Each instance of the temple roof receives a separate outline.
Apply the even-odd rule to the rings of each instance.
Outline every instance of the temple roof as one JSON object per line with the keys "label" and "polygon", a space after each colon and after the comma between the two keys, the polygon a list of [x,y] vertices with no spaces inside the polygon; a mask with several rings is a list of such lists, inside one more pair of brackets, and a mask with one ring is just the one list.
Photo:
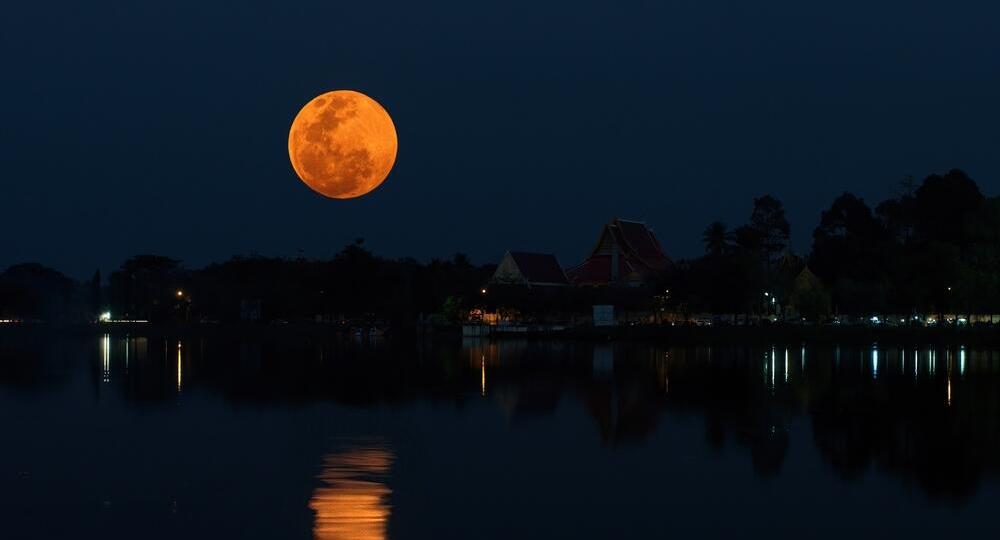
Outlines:
{"label": "temple roof", "polygon": [[652,230],[643,222],[623,220],[616,218],[604,226],[597,243],[586,260],[566,272],[571,282],[580,285],[592,285],[609,284],[614,282],[639,283],[669,268],[672,263],[666,255]]}
{"label": "temple roof", "polygon": [[644,264],[652,269],[663,270],[667,269],[671,263],[653,232],[645,223],[615,219],[608,227],[617,228],[622,244],[631,250],[631,255],[639,258]]}
{"label": "temple roof", "polygon": [[562,267],[555,256],[551,254],[514,251],[508,251],[498,267],[493,277],[493,282],[504,283],[524,283],[530,285],[568,285],[569,281]]}

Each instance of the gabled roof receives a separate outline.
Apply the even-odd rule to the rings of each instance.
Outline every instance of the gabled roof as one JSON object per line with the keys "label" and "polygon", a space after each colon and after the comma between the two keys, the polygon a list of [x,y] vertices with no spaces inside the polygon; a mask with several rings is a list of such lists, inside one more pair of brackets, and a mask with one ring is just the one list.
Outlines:
{"label": "gabled roof", "polygon": [[796,277],[793,283],[793,289],[814,289],[823,290],[823,282],[805,265]]}
{"label": "gabled roof", "polygon": [[[604,284],[612,282],[611,259],[611,255],[593,255],[580,264],[567,270],[567,274],[571,282],[576,285],[591,284]],[[620,258],[618,262],[619,266],[619,277],[631,273],[625,261]]]}
{"label": "gabled roof", "polygon": [[615,219],[607,226],[617,229],[618,235],[622,243],[628,246],[632,251],[631,255],[635,256],[652,269],[661,270],[669,268],[670,262],[653,232],[645,223],[640,222]]}
{"label": "gabled roof", "polygon": [[554,255],[550,254],[511,251],[510,254],[520,270],[529,283],[535,283],[568,284],[568,280],[562,268],[557,259]]}
{"label": "gabled roof", "polygon": [[506,283],[517,282],[529,285],[569,285],[569,280],[555,256],[551,254],[514,251],[508,251],[499,265],[493,277],[493,282]]}
{"label": "gabled roof", "polygon": [[566,271],[572,283],[579,285],[594,285],[609,284],[614,282],[639,283],[669,268],[672,264],[652,231],[645,223],[620,219],[616,218],[604,226],[598,240],[589,257],[581,264]]}

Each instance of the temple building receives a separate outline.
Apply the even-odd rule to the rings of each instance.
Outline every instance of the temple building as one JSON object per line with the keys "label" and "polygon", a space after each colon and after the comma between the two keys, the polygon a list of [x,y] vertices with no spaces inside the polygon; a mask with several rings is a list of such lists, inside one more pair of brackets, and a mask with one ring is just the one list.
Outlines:
{"label": "temple building", "polygon": [[612,285],[639,286],[650,283],[671,267],[672,263],[665,253],[653,232],[644,222],[629,221],[616,218],[604,226],[596,244],[588,257],[579,265],[566,270],[566,274],[572,284],[593,286]]}
{"label": "temple building", "polygon": [[554,255],[550,254],[508,251],[499,264],[491,280],[492,284],[511,285],[522,285],[529,288],[559,286],[566,286],[570,284],[566,274]]}
{"label": "temple building", "polygon": [[789,288],[784,315],[786,319],[791,319],[803,317],[815,321],[829,316],[831,309],[831,301],[830,294],[821,281],[807,266],[803,265],[802,269],[793,280]]}

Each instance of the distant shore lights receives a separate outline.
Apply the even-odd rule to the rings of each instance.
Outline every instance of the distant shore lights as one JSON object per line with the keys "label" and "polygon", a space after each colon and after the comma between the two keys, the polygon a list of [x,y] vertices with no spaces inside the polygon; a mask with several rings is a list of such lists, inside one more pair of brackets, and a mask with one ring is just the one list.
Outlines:
{"label": "distant shore lights", "polygon": [[98,314],[97,322],[102,323],[132,324],[137,323],[148,323],[148,320],[144,319],[114,319],[112,314],[109,310]]}

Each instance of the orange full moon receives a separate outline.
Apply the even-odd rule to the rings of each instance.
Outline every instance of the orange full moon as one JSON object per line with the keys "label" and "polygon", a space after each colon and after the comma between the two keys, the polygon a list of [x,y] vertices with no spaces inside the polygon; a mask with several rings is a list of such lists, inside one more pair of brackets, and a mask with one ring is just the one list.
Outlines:
{"label": "orange full moon", "polygon": [[397,152],[397,139],[394,124],[385,109],[370,97],[355,91],[339,90],[325,93],[314,98],[301,109],[293,121],[288,137],[288,150],[291,163],[299,178],[313,190],[327,197],[339,199],[348,199],[365,195],[379,186],[387,177],[394,164]]}

